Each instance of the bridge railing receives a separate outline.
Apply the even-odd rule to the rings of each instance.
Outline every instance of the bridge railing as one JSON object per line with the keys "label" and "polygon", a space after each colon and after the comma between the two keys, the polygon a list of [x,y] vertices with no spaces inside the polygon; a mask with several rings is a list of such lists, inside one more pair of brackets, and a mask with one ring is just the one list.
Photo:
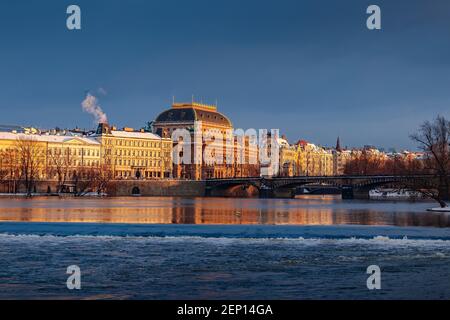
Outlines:
{"label": "bridge railing", "polygon": [[423,178],[427,178],[436,177],[436,175],[430,174],[422,175],[349,175],[327,176],[304,176],[282,177],[250,177],[216,178],[206,179],[203,181],[236,181],[273,180],[310,180],[315,179],[332,180],[341,179],[339,180],[348,179],[402,179]]}

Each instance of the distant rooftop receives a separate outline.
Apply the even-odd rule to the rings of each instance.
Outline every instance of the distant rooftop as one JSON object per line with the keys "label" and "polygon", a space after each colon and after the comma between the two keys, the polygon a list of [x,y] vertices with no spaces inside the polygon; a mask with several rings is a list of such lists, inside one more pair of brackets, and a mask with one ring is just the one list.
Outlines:
{"label": "distant rooftop", "polygon": [[22,133],[4,132],[0,132],[0,140],[19,140],[17,139],[30,140],[39,142],[60,143],[65,143],[69,141],[76,140],[88,144],[98,145],[99,143],[98,141],[92,138],[87,137],[73,136],[58,135],[40,134],[26,134]]}
{"label": "distant rooftop", "polygon": [[132,132],[126,131],[112,130],[111,132],[112,136],[116,137],[127,138],[135,138],[148,139],[159,140],[162,138],[161,137],[155,134],[147,132],[138,132],[134,131]]}
{"label": "distant rooftop", "polygon": [[181,109],[187,108],[191,108],[200,109],[208,111],[217,111],[217,106],[215,105],[211,105],[200,103],[195,102],[192,102],[188,103],[174,103],[172,106],[172,108],[183,108]]}
{"label": "distant rooftop", "polygon": [[121,130],[117,130],[117,128],[106,123],[99,123],[96,133],[91,136],[95,136],[110,135],[114,137],[125,138],[146,139],[159,140],[163,139],[161,137],[155,134],[148,132],[144,131],[144,129],[137,131],[132,128],[125,127]]}
{"label": "distant rooftop", "polygon": [[5,132],[18,131],[23,131],[23,127],[16,125],[6,125],[0,124],[0,131]]}
{"label": "distant rooftop", "polygon": [[217,105],[210,105],[194,102],[190,102],[188,103],[174,103],[170,109],[164,111],[158,115],[153,124],[157,126],[167,123],[193,123],[196,121],[201,121],[205,123],[208,123],[225,127],[232,127],[231,121],[223,114],[217,111]]}

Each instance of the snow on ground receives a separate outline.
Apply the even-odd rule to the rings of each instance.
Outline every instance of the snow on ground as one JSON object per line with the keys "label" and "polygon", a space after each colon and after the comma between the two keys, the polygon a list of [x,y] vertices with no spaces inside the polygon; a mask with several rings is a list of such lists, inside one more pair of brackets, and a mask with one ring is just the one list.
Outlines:
{"label": "snow on ground", "polygon": [[440,208],[435,208],[427,209],[427,211],[438,212],[446,212],[450,213],[450,207],[446,206],[448,207],[443,208],[439,207]]}

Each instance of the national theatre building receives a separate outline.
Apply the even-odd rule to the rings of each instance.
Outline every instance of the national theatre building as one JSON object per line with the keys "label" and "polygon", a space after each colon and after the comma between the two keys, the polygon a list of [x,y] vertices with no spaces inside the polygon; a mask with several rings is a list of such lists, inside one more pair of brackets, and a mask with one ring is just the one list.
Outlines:
{"label": "national theatre building", "polygon": [[[184,143],[184,150],[189,148],[190,156],[187,162],[186,157],[178,163],[174,163],[173,172],[174,178],[200,180],[214,178],[225,178],[259,176],[258,151],[256,143],[252,143],[248,136],[239,138],[233,133],[233,126],[229,118],[217,111],[217,106],[191,102],[193,103],[174,103],[171,108],[160,113],[152,124],[152,131],[163,138],[172,138],[174,150],[183,150],[179,145]],[[175,138],[172,134],[178,129],[190,132],[190,141],[186,141]],[[203,156],[207,147],[214,149],[214,161],[206,160]],[[180,151],[178,155],[181,159],[185,151]]]}

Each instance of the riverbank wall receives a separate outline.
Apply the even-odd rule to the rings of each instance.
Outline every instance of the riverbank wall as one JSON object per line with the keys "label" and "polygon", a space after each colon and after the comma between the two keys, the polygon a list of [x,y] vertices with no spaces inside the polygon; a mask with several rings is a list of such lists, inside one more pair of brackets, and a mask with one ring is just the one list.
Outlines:
{"label": "riverbank wall", "polygon": [[114,181],[109,193],[110,196],[128,196],[132,195],[151,196],[164,196],[187,197],[201,197],[205,196],[205,182],[201,181],[173,180],[152,180],[148,181],[144,180]]}
{"label": "riverbank wall", "polygon": [[[166,180],[115,180],[110,182],[110,186],[108,188],[108,195],[113,197],[126,196],[135,196],[139,195],[144,196],[162,196],[185,197],[201,197],[205,196],[205,182],[201,181],[179,180],[170,179]],[[57,181],[37,181],[33,191],[34,194],[45,195],[51,194],[57,191]],[[5,195],[9,194],[14,195],[10,191],[14,189],[10,184],[6,183],[0,185],[0,193]],[[24,187],[21,185],[17,187],[17,193],[21,193],[25,192]]]}

